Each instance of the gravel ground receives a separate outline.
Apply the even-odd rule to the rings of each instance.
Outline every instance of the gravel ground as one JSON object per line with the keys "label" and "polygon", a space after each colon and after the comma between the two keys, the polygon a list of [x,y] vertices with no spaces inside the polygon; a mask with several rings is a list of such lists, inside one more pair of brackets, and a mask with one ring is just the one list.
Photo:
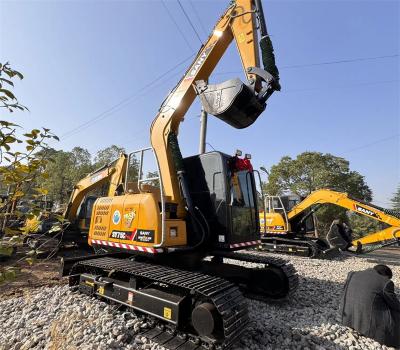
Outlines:
{"label": "gravel ground", "polygon": [[[32,349],[162,349],[161,347],[137,335],[138,331],[145,325],[131,313],[119,311],[114,307],[102,302],[85,296],[70,292],[67,286],[62,285],[25,292],[23,297],[16,297],[0,302],[0,349],[19,349],[23,350]],[[315,260],[294,257],[290,259],[300,274],[300,285],[294,298],[288,303],[268,304],[249,300],[249,309],[252,321],[249,331],[236,346],[234,350],[245,349],[351,349],[390,349],[345,327],[339,325],[336,320],[338,305],[344,282],[348,272],[372,267],[374,263],[355,257],[332,261]],[[395,285],[400,287],[400,266],[392,266]]]}

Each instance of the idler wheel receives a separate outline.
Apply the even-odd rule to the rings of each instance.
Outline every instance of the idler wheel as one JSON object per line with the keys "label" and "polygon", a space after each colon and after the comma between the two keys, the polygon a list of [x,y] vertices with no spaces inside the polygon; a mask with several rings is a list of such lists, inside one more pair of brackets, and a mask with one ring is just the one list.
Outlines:
{"label": "idler wheel", "polygon": [[221,317],[218,312],[215,306],[210,303],[207,302],[200,304],[195,307],[192,312],[192,324],[197,333],[202,336],[209,336],[218,332],[221,324]]}
{"label": "idler wheel", "polygon": [[249,291],[258,294],[262,295],[265,297],[278,300],[286,297],[289,291],[288,278],[282,269],[272,266],[261,269],[256,269],[252,271],[251,276],[251,281],[249,287]]}

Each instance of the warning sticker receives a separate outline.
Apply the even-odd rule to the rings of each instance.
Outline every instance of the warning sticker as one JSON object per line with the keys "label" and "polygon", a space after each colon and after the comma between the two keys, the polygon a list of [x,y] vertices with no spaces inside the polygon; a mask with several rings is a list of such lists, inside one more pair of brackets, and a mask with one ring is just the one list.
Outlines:
{"label": "warning sticker", "polygon": [[149,230],[137,229],[136,234],[135,240],[138,242],[147,243],[154,243],[154,239],[155,231],[153,230]]}
{"label": "warning sticker", "polygon": [[173,318],[172,317],[172,312],[171,308],[165,307],[164,306],[163,314],[164,318],[169,319]]}

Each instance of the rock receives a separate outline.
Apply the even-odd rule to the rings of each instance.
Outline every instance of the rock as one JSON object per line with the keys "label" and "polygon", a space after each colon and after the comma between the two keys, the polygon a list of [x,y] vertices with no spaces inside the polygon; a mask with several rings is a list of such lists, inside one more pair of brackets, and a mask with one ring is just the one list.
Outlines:
{"label": "rock", "polygon": [[[143,337],[140,333],[147,329],[147,323],[128,311],[119,311],[113,306],[108,305],[102,301],[69,291],[68,286],[57,286],[49,288],[42,288],[32,291],[28,297],[17,297],[0,302],[0,349],[6,348],[10,350],[56,348],[91,350],[127,349],[142,350],[163,349],[158,344]],[[352,330],[337,323],[334,318],[338,310],[338,305],[347,273],[352,270],[361,270],[374,265],[361,258],[348,258],[344,260],[314,260],[297,257],[281,256],[285,259],[290,259],[298,271],[300,278],[300,285],[292,301],[285,303],[268,304],[248,299],[249,312],[251,327],[243,334],[232,350],[284,350],[309,349],[313,350],[334,349],[342,350],[389,349],[372,340],[359,335]],[[391,266],[394,274],[393,280],[396,286],[400,285],[400,266]]]}

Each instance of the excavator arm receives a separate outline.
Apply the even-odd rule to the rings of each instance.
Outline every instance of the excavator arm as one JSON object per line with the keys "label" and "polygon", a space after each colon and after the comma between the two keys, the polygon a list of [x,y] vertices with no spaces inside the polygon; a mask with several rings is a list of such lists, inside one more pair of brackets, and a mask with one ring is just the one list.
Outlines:
{"label": "excavator arm", "polygon": [[311,207],[322,204],[330,203],[370,218],[379,221],[388,225],[386,229],[380,231],[350,242],[354,246],[368,244],[400,238],[400,216],[393,212],[349,197],[347,193],[343,193],[325,189],[321,189],[313,192],[289,211],[287,215],[289,220],[302,213]]}
{"label": "excavator arm", "polygon": [[75,221],[78,209],[84,197],[91,191],[102,186],[105,183],[109,182],[108,196],[114,196],[118,186],[124,182],[127,165],[127,155],[121,154],[118,159],[108,164],[93,172],[81,180],[75,185],[70,197],[68,204],[63,216],[70,222]]}
{"label": "excavator arm", "polygon": [[[280,89],[278,71],[275,65],[272,45],[267,32],[260,0],[236,0],[227,9],[217,23],[207,41],[201,48],[193,62],[177,85],[165,100],[151,126],[151,141],[159,167],[165,198],[178,205],[177,216],[182,220],[185,216],[185,207],[190,206],[190,199],[185,196],[184,173],[182,159],[177,141],[179,126],[198,93],[206,111],[237,128],[243,128],[252,124],[265,108],[266,101],[273,92]],[[207,80],[228,47],[234,39],[236,44],[247,80],[247,84],[243,84],[239,79],[233,79],[218,85],[208,85]],[[260,62],[258,34],[259,28],[261,35],[260,46],[265,70],[260,68]]]}

